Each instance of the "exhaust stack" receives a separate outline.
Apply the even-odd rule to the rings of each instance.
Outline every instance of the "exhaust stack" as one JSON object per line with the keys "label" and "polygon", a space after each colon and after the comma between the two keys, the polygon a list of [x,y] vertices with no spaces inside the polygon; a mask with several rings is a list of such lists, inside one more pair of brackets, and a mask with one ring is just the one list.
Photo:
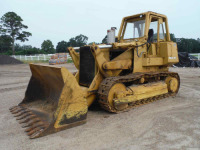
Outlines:
{"label": "exhaust stack", "polygon": [[107,44],[110,44],[115,43],[115,33],[116,27],[111,27],[111,29],[109,30],[107,30]]}

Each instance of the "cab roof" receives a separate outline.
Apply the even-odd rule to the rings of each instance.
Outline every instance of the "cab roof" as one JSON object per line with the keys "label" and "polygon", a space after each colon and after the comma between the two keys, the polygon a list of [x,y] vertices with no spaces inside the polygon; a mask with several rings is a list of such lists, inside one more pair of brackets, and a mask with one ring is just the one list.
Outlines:
{"label": "cab roof", "polygon": [[152,15],[160,17],[167,18],[167,16],[162,14],[157,13],[155,12],[149,11],[147,12],[146,12],[134,15],[124,17],[123,19],[126,20],[132,18],[139,17],[140,15],[144,15],[149,16],[147,15]]}

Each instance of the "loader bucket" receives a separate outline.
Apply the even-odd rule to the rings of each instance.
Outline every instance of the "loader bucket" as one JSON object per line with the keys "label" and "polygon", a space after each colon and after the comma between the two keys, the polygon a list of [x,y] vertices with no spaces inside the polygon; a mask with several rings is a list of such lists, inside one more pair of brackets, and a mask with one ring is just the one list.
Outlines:
{"label": "loader bucket", "polygon": [[27,88],[23,101],[17,106],[10,108],[11,113],[15,114],[15,116],[21,125],[27,129],[25,130],[31,139],[43,136],[68,128],[80,125],[86,122],[87,110],[88,108],[86,99],[85,94],[81,89],[78,83],[75,78],[66,68],[62,67],[61,68],[30,64],[32,75]]}

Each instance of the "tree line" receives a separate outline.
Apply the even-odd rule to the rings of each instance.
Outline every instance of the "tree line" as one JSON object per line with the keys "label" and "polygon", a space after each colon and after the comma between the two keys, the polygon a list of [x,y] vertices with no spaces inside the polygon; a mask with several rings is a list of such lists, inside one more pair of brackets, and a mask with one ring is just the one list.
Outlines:
{"label": "tree line", "polygon": [[[67,52],[67,47],[78,47],[82,46],[87,45],[88,37],[84,35],[80,34],[81,35],[78,35],[69,39],[69,41],[64,41],[64,40],[57,43],[57,45],[55,48],[51,40],[44,40],[41,45],[41,48],[32,47],[31,45],[25,45],[21,46],[20,44],[15,44],[14,47],[16,56],[17,55],[23,55],[40,54],[52,54],[56,52],[56,53]],[[0,53],[2,53],[8,55],[12,55],[13,53],[13,51],[11,49],[12,45],[12,41],[9,37],[9,36],[2,35],[1,37],[0,35]],[[90,43],[88,44],[90,45],[94,42]]]}
{"label": "tree line", "polygon": [[42,44],[41,43],[41,48],[32,47],[31,45],[24,45],[22,46],[14,42],[19,41],[23,42],[28,41],[28,37],[32,36],[33,35],[25,30],[28,29],[28,26],[23,24],[23,19],[14,12],[9,12],[5,14],[0,18],[0,53],[11,55],[15,55],[15,54],[19,55],[28,54],[40,54],[60,52],[66,52],[67,47],[73,46],[72,47],[78,46],[82,46],[87,44],[88,38],[87,36],[81,34],[75,37],[70,38],[69,41],[59,41],[55,49],[51,40],[44,40]]}
{"label": "tree line", "polygon": [[170,36],[171,40],[177,43],[178,51],[181,52],[196,53],[200,53],[200,41],[199,37],[196,41],[196,39],[194,39],[190,38],[192,39],[180,38],[176,38],[174,34],[170,34]]}
{"label": "tree line", "polygon": [[[23,42],[28,41],[28,37],[32,36],[33,35],[29,32],[25,30],[28,29],[28,26],[23,24],[23,19],[14,12],[9,12],[5,14],[0,18],[0,52],[1,54],[14,55],[21,55],[42,54],[53,53],[57,52],[58,53],[67,51],[67,47],[78,47],[86,45],[90,45],[93,43],[97,44],[101,44],[100,43],[92,42],[92,43],[88,43],[88,37],[84,35],[81,34],[71,38],[67,41],[63,40],[57,43],[56,47],[55,48],[51,40],[44,40],[41,45],[41,48],[32,47],[31,45],[23,45],[16,44],[16,41],[20,41]],[[187,39],[183,38],[177,39],[174,34],[170,34],[171,40],[178,43],[177,44],[179,52],[198,53],[200,53],[200,39],[194,40],[196,39]],[[107,39],[106,35],[101,42],[102,43],[106,44]]]}

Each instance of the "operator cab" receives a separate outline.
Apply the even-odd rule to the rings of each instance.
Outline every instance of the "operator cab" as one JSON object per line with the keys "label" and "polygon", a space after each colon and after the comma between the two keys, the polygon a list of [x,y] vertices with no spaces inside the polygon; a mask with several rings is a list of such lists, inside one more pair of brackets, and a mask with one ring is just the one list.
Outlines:
{"label": "operator cab", "polygon": [[128,19],[125,21],[123,33],[123,40],[128,42],[132,40],[137,40],[137,39],[142,37],[144,36],[145,24],[145,15],[140,15],[140,16],[133,18]]}
{"label": "operator cab", "polygon": [[156,43],[159,41],[170,41],[169,33],[167,24],[167,20],[166,16],[152,12],[146,12],[148,13],[137,14],[139,15],[130,16],[123,18],[119,32],[118,37],[118,41],[121,43],[134,41],[147,40],[147,42]]}

